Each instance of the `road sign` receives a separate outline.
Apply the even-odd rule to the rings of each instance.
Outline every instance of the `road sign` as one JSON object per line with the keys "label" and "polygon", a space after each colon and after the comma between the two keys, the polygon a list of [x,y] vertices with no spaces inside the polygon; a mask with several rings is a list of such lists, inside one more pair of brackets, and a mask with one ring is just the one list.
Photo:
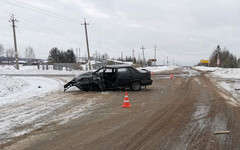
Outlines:
{"label": "road sign", "polygon": [[201,63],[209,63],[209,60],[200,60]]}

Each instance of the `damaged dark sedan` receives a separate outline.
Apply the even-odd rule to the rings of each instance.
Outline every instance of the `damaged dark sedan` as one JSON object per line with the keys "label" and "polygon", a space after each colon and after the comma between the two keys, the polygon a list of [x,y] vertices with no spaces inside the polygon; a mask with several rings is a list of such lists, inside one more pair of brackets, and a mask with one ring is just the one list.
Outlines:
{"label": "damaged dark sedan", "polygon": [[131,88],[132,90],[136,91],[140,90],[142,86],[152,85],[151,72],[145,69],[138,70],[131,66],[127,65],[112,65],[110,66],[106,66],[101,68],[94,72],[85,72],[81,74],[80,74],[74,78],[64,86],[64,91],[73,86],[75,86],[81,90],[84,91],[97,91],[114,90],[127,88]]}

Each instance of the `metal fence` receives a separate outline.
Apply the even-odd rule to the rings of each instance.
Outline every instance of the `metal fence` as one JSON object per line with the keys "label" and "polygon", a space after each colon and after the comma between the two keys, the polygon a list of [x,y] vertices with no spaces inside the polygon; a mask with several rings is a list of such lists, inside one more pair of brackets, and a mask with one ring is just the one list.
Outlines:
{"label": "metal fence", "polygon": [[56,70],[64,70],[62,69],[71,70],[80,70],[83,68],[81,66],[75,63],[53,63],[53,69]]}

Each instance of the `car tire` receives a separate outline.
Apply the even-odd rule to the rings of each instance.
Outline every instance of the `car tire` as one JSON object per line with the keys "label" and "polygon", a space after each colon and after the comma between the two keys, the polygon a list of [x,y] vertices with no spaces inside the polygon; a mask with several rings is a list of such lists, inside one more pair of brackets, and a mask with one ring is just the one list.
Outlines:
{"label": "car tire", "polygon": [[141,89],[141,83],[137,81],[134,81],[133,83],[132,81],[131,88],[133,91],[137,91]]}

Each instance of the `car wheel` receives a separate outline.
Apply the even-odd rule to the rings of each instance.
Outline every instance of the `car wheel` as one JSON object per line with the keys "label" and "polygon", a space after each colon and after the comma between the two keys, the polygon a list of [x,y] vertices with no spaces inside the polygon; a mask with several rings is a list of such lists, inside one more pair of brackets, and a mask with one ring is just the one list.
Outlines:
{"label": "car wheel", "polygon": [[137,81],[133,82],[132,81],[131,88],[133,91],[137,91],[141,89],[141,83]]}

